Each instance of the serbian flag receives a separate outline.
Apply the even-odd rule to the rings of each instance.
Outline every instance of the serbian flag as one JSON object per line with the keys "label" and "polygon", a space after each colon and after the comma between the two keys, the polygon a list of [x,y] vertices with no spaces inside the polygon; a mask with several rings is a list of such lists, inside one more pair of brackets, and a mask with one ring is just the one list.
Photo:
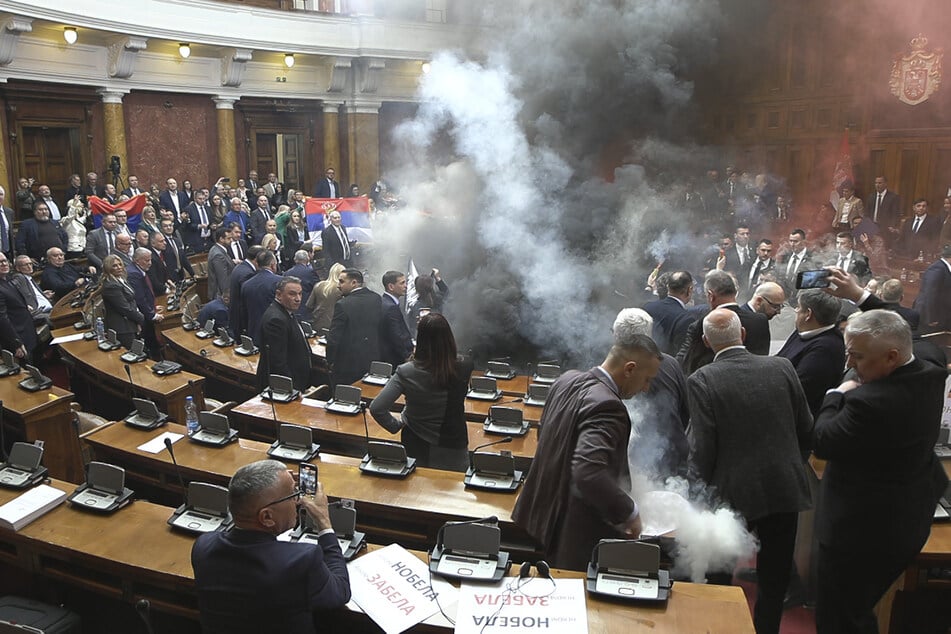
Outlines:
{"label": "serbian flag", "polygon": [[369,243],[373,241],[370,214],[369,200],[367,196],[335,199],[305,197],[305,212],[307,216],[308,229],[312,234],[314,244],[321,244],[320,232],[328,225],[327,215],[334,210],[340,212],[343,226],[347,227],[347,234],[350,240],[355,240],[362,243]]}
{"label": "serbian flag", "polygon": [[840,143],[839,154],[833,173],[832,180],[832,191],[830,194],[830,200],[837,211],[839,208],[839,198],[838,191],[841,185],[846,181],[854,183],[854,174],[848,134],[848,129],[845,129]]}
{"label": "serbian flag", "polygon": [[124,210],[127,215],[127,226],[133,235],[137,228],[141,218],[142,211],[146,205],[147,201],[145,194],[140,194],[130,199],[115,205],[110,204],[107,200],[94,196],[88,197],[88,201],[92,214],[94,226],[98,228],[101,224],[101,217],[106,214],[113,213],[118,210]]}

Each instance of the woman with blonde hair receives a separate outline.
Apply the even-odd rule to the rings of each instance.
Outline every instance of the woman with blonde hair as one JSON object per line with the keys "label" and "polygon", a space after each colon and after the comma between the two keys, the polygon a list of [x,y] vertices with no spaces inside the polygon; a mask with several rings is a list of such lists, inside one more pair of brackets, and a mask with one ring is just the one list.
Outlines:
{"label": "woman with blonde hair", "polygon": [[312,316],[312,326],[317,333],[330,327],[335,305],[342,295],[338,287],[340,275],[346,269],[342,263],[336,263],[330,269],[328,278],[316,284],[308,299],[306,306]]}
{"label": "woman with blonde hair", "polygon": [[120,343],[127,348],[131,347],[132,342],[136,334],[140,331],[145,319],[137,307],[133,290],[127,281],[126,269],[121,259],[117,255],[111,254],[103,259],[102,289],[101,294],[103,300],[105,328],[114,330]]}

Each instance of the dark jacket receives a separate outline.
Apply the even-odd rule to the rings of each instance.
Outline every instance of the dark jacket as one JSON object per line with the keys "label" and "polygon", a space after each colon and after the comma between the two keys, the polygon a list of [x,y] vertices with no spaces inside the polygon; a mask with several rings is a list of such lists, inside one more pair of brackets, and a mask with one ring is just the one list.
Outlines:
{"label": "dark jacket", "polygon": [[332,369],[333,384],[350,384],[366,374],[372,361],[380,360],[380,346],[379,337],[382,314],[380,295],[362,286],[340,299],[335,305],[329,332],[327,336],[326,358]]}

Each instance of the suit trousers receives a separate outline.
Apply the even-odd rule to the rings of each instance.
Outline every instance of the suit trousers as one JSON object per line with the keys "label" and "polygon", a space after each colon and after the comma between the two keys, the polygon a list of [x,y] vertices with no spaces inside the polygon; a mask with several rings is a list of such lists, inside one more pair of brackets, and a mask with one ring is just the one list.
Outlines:
{"label": "suit trousers", "polygon": [[875,552],[859,552],[836,549],[820,543],[819,548],[817,573],[818,577],[816,611],[816,634],[879,634],[879,627],[872,609],[909,563],[916,553],[898,552],[889,549],[886,544]]}
{"label": "suit trousers", "polygon": [[[757,596],[753,616],[754,626],[757,634],[779,634],[785,596],[791,572],[798,522],[798,512],[773,514],[747,522],[748,529],[756,534],[760,543],[760,549],[756,556],[757,588]],[[708,582],[720,585],[731,585],[732,574],[713,573],[708,575]]]}

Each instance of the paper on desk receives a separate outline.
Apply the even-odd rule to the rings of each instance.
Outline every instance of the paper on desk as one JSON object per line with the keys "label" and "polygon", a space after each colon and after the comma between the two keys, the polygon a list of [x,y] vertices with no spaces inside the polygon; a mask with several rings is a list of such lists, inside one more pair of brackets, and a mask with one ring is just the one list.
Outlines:
{"label": "paper on desk", "polygon": [[63,491],[44,484],[39,485],[28,490],[0,507],[0,527],[18,531],[29,523],[48,512],[66,500],[67,494]]}
{"label": "paper on desk", "polygon": [[323,400],[314,399],[310,398],[301,398],[301,404],[307,406],[320,408],[324,408],[327,402]]}
{"label": "paper on desk", "polygon": [[163,432],[163,433],[136,448],[139,450],[144,451],[149,453],[158,454],[166,449],[164,441],[167,437],[173,444],[185,436],[182,434],[171,432]]}
{"label": "paper on desk", "polygon": [[85,332],[78,332],[78,333],[56,337],[50,343],[50,345],[54,345],[76,341],[83,339]]}
{"label": "paper on desk", "polygon": [[348,564],[353,601],[387,634],[398,634],[438,612],[435,595],[429,583],[429,571],[426,564],[397,544],[393,544],[362,556]]}
{"label": "paper on desk", "polygon": [[558,579],[553,582],[548,579],[534,576],[529,579],[505,578],[502,584],[494,586],[478,585],[464,582],[460,588],[455,630],[456,634],[489,634],[501,632],[528,631],[543,631],[547,634],[586,634],[588,630],[584,579]]}

